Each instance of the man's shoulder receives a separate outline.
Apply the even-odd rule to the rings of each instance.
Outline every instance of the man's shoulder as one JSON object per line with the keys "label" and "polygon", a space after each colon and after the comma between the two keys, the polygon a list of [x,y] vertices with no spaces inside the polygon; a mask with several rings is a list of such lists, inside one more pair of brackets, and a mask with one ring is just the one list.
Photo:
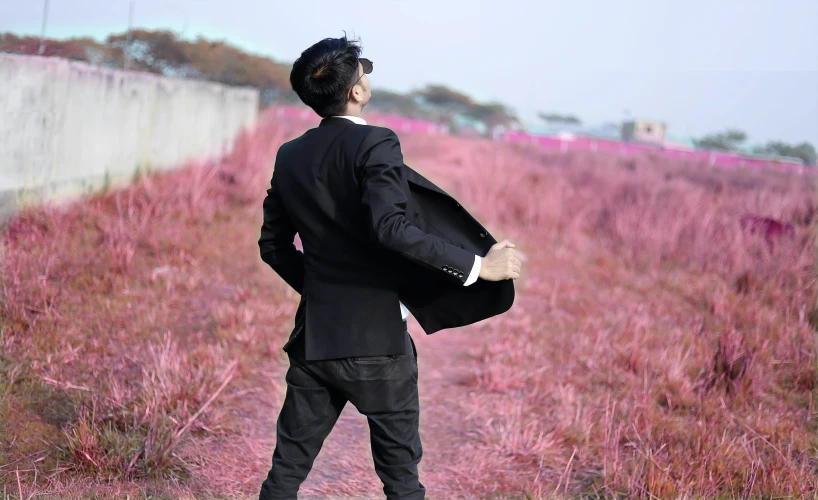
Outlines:
{"label": "man's shoulder", "polygon": [[397,136],[395,132],[391,129],[387,127],[376,125],[372,125],[368,124],[361,126],[366,128],[369,134],[373,134],[381,136],[391,136],[389,135]]}
{"label": "man's shoulder", "polygon": [[377,144],[384,142],[390,142],[399,143],[399,139],[396,133],[391,128],[375,125],[367,125],[369,124],[360,126],[363,132],[361,141],[362,143],[363,149],[367,149]]}
{"label": "man's shoulder", "polygon": [[[365,124],[355,124],[355,126],[344,128],[342,135],[363,139],[371,136],[373,138],[393,137],[397,138],[397,134],[390,128],[377,125]],[[324,139],[333,140],[338,136],[337,131],[326,136],[322,132],[320,126],[306,130],[302,135],[285,142],[279,147],[279,151],[296,149],[300,146]],[[329,132],[330,128],[325,131]]]}
{"label": "man's shoulder", "polygon": [[376,147],[381,147],[388,144],[390,147],[399,146],[399,142],[397,134],[389,128],[376,125],[362,124],[355,124],[355,126],[346,127],[339,133],[338,128],[333,131],[316,128],[310,129],[300,136],[285,142],[279,146],[276,156],[277,162],[285,163],[306,154],[312,154],[316,151],[328,147],[340,147],[355,153],[356,157],[369,151]]}
{"label": "man's shoulder", "polygon": [[305,150],[310,150],[316,138],[313,133],[317,130],[317,128],[313,128],[304,132],[303,134],[299,136],[284,142],[277,148],[277,157],[284,157]]}
{"label": "man's shoulder", "polygon": [[[356,124],[353,126],[345,127],[342,133],[342,139],[346,147],[350,147],[359,152],[367,151],[376,145],[385,142],[393,142],[398,143],[398,138],[396,133],[389,128],[377,125],[365,124]],[[331,140],[335,142],[339,136],[333,135]]]}

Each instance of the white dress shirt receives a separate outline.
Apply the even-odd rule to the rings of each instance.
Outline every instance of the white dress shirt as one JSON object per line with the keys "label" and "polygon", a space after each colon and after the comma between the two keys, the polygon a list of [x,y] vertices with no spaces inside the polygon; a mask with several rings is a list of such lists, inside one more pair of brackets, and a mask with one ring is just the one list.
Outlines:
{"label": "white dress shirt", "polygon": [[[472,270],[464,284],[464,286],[468,286],[474,283],[478,279],[480,270],[481,268],[482,260],[481,256],[475,255],[475,259]],[[355,116],[340,115],[337,117],[345,118],[357,124],[366,125],[366,121],[362,118]],[[402,302],[399,302],[401,313],[403,320],[406,320],[409,315],[409,311]]]}

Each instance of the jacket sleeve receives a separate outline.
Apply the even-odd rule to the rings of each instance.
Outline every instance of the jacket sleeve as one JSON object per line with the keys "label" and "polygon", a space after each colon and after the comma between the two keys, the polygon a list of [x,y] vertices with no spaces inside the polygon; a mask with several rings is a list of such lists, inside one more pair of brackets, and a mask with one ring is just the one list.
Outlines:
{"label": "jacket sleeve", "polygon": [[448,243],[435,235],[426,233],[408,221],[405,216],[409,190],[399,141],[395,133],[385,128],[373,127],[362,143],[358,159],[357,169],[361,185],[362,205],[369,225],[370,235],[373,240],[391,250],[422,265],[438,271],[464,285],[475,265],[475,254]]}
{"label": "jacket sleeve", "polygon": [[263,221],[260,237],[258,241],[261,258],[267,264],[287,283],[300,294],[302,293],[305,273],[303,252],[297,250],[294,244],[294,239],[297,232],[281,200],[276,175],[274,170],[269,189],[263,203]]}

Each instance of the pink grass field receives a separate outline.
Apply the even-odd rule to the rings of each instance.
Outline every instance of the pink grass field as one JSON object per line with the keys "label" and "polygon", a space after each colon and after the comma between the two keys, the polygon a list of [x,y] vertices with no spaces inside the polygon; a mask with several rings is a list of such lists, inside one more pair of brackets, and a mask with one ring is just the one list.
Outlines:
{"label": "pink grass field", "polygon": [[[408,329],[418,344],[424,452],[420,475],[430,498],[701,498],[812,497],[818,486],[816,403],[816,343],[815,176],[773,171],[712,169],[646,154],[627,158],[608,152],[548,152],[534,146],[400,132],[406,162],[453,194],[498,237],[510,239],[524,255],[523,276],[516,283],[517,299],[510,313],[473,325],[426,336],[412,318]],[[254,130],[239,138],[232,153],[217,161],[193,162],[174,172],[146,175],[131,186],[66,205],[26,208],[3,229],[0,376],[0,470],[5,498],[254,498],[270,463],[287,362],[280,348],[289,332],[298,296],[260,260],[257,244],[263,202],[278,145],[317,123],[267,112]],[[350,405],[325,444],[302,491],[304,498],[383,498],[369,452],[366,421]],[[793,224],[796,236],[768,243],[763,236],[742,232],[738,219],[749,212]]]}

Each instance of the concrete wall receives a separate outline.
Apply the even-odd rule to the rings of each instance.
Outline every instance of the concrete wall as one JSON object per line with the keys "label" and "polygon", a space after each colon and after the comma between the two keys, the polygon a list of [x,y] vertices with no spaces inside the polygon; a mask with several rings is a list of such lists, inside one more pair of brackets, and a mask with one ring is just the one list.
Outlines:
{"label": "concrete wall", "polygon": [[63,59],[0,54],[0,221],[4,220],[20,205],[48,200],[66,199],[96,190],[105,185],[116,186],[129,182],[138,170],[155,170],[172,168],[191,158],[220,155],[229,150],[233,140],[242,129],[253,125],[257,117],[259,94],[255,89],[230,87],[209,82],[168,78],[147,73],[113,70]]}

